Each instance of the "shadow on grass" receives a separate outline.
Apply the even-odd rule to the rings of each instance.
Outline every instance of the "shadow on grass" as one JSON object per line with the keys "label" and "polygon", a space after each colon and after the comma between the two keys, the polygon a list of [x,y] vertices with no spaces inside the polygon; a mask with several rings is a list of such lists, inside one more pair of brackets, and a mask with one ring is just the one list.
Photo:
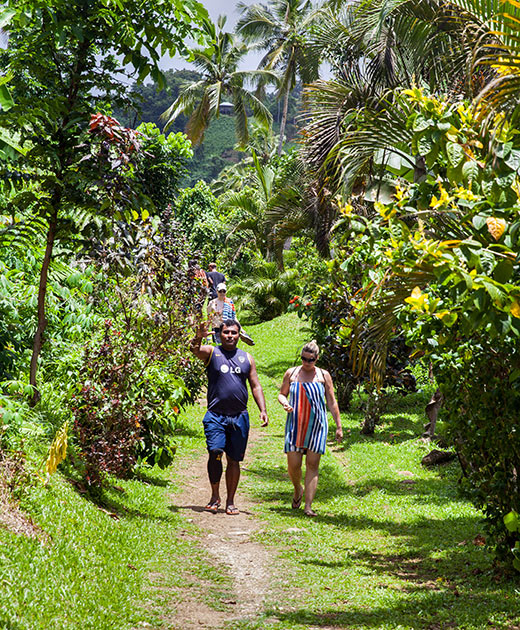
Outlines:
{"label": "shadow on grass", "polygon": [[172,484],[170,480],[152,476],[143,471],[138,471],[133,478],[134,479],[145,484],[160,487],[168,487]]}
{"label": "shadow on grass", "polygon": [[[113,495],[124,497],[127,493],[123,488],[113,485],[103,489],[87,489],[83,482],[68,476],[67,480],[84,500],[92,504],[115,520],[123,519],[141,519],[150,521],[165,522],[172,520],[170,516],[153,515],[125,505],[123,501],[117,500]],[[156,485],[169,485],[169,481],[164,484],[160,483],[161,480],[154,480],[158,482]]]}
{"label": "shadow on grass", "polygon": [[[361,482],[355,483],[346,481],[339,470],[327,462],[320,465],[320,478],[317,497],[320,501],[326,502],[338,496],[349,496],[361,498],[368,496],[372,492],[382,490],[387,494],[395,496],[412,496],[415,504],[435,504],[442,505],[457,496],[456,488],[447,487],[444,479],[438,477],[427,479],[389,479],[384,477],[365,479]],[[270,488],[262,491],[257,488],[253,491],[262,501],[277,502],[280,498],[280,487],[286,486],[288,495],[292,496],[292,488],[285,466],[262,466],[252,465],[243,468],[248,474],[261,477],[264,482],[270,483]]]}
{"label": "shadow on grass", "polygon": [[22,626],[15,622],[4,617],[0,617],[0,628],[3,630],[22,630],[27,627],[26,626]]}
{"label": "shadow on grass", "polygon": [[[419,438],[423,432],[423,424],[422,424],[408,415],[394,414],[388,414],[383,417],[380,423],[376,427],[373,435],[365,435],[360,432],[362,421],[362,415],[359,413],[359,427],[353,428],[345,437],[338,449],[345,451],[352,445],[359,443],[382,442],[396,444]],[[329,438],[333,438],[332,426],[329,432]]]}
{"label": "shadow on grass", "polygon": [[500,592],[491,593],[489,589],[478,592],[472,591],[470,600],[444,588],[438,590],[422,591],[388,606],[359,606],[345,602],[345,607],[315,611],[305,607],[284,613],[276,609],[265,611],[266,616],[277,620],[286,627],[294,627],[308,626],[314,628],[348,628],[359,630],[366,628],[398,628],[409,627],[419,630],[444,630],[460,628],[517,628],[518,626],[505,625],[491,626],[488,617],[490,610],[506,612],[512,621],[517,621],[517,608],[514,602],[505,603]]}
{"label": "shadow on grass", "polygon": [[[459,516],[442,520],[435,518],[418,517],[410,523],[401,523],[399,517],[392,521],[394,512],[404,509],[401,502],[393,503],[392,496],[409,496],[413,505],[444,505],[456,497],[456,489],[446,489],[446,482],[441,479],[391,480],[384,478],[367,479],[357,484],[348,484],[334,466],[325,464],[320,467],[320,479],[317,496],[318,500],[324,503],[331,502],[339,496],[362,500],[371,493],[383,490],[388,497],[388,504],[383,507],[390,514],[388,518],[371,517],[354,513],[332,513],[321,510],[311,522],[334,528],[370,532],[378,531],[397,538],[409,548],[411,557],[419,556],[426,558],[438,550],[451,550],[452,555],[460,552],[460,544],[471,544],[471,540],[480,530],[481,516]],[[281,513],[287,516],[291,515],[302,522],[310,523],[301,510],[294,511],[289,507],[293,494],[293,490],[284,468],[271,468],[267,467],[249,467],[248,474],[260,476],[268,487],[263,490],[253,489],[255,497],[268,504],[271,511]],[[281,493],[280,488],[285,486],[286,492]]]}
{"label": "shadow on grass", "polygon": [[104,494],[103,496],[99,498],[86,496],[86,498],[99,508],[108,512],[110,516],[115,515],[114,518],[137,519],[141,519],[146,521],[161,522],[167,522],[171,521],[171,515],[160,515],[147,513],[137,509],[129,507],[122,502],[116,500]]}
{"label": "shadow on grass", "polygon": [[[376,584],[389,593],[372,608],[351,603],[331,609],[320,609],[318,602],[315,607],[296,608],[287,613],[276,610],[265,611],[268,617],[277,619],[283,627],[303,626],[350,629],[407,627],[432,630],[455,628],[487,628],[490,610],[500,616],[517,621],[518,607],[515,601],[515,585],[505,581],[498,586],[493,575],[491,554],[472,542],[482,527],[479,514],[444,518],[420,516],[405,524],[391,513],[404,508],[389,496],[388,515],[378,510],[378,514],[328,513],[323,510],[313,520],[306,517],[301,510],[290,510],[292,488],[283,469],[255,468],[249,472],[264,478],[269,488],[253,493],[271,505],[267,508],[286,517],[292,516],[299,527],[333,539],[336,531],[339,545],[332,545],[336,556],[333,560],[319,558],[311,552],[300,557],[299,564],[310,571],[315,567],[342,573],[354,566],[364,575],[371,575]],[[333,466],[323,465],[317,497],[324,502],[337,496],[348,496],[362,500],[372,491],[383,489],[389,495],[413,495],[412,504],[443,504],[450,501],[456,490],[447,491],[445,482],[440,479],[418,480],[412,484],[404,484],[399,480],[373,478],[356,485],[346,484]],[[358,549],[355,540],[365,533],[367,540],[388,536],[388,549],[405,548],[403,553]],[[341,530],[358,533],[341,542]],[[286,484],[287,492],[281,499],[279,489],[282,484]],[[514,625],[499,625],[513,629]]]}
{"label": "shadow on grass", "polygon": [[324,568],[335,569],[344,569],[349,567],[353,565],[353,560],[349,558],[332,562],[308,557],[310,558],[305,558],[300,561],[300,564],[306,565],[310,565]]}

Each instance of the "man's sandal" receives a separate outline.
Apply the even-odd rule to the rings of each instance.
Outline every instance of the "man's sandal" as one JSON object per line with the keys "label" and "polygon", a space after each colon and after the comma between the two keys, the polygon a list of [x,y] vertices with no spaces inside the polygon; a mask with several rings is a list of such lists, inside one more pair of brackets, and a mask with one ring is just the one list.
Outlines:
{"label": "man's sandal", "polygon": [[225,511],[227,515],[237,515],[239,514],[239,510],[233,505],[226,507]]}
{"label": "man's sandal", "polygon": [[216,500],[218,501],[211,501],[204,507],[204,511],[210,512],[214,514],[216,514],[221,504],[220,500]]}

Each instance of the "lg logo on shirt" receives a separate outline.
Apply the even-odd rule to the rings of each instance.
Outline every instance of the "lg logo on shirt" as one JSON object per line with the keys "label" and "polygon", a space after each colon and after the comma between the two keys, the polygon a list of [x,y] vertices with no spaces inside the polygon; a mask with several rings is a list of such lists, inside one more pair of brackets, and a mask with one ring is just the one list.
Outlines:
{"label": "lg logo on shirt", "polygon": [[220,366],[220,371],[225,374],[229,372],[232,374],[240,374],[241,372],[241,368],[239,367],[238,366],[234,368],[224,364]]}

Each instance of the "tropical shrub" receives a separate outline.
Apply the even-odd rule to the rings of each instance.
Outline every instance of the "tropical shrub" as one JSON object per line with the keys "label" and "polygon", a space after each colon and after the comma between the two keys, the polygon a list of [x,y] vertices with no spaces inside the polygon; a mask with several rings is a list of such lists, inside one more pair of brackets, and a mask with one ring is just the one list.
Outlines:
{"label": "tropical shrub", "polygon": [[302,292],[307,293],[314,286],[319,285],[328,281],[330,272],[326,261],[323,257],[319,255],[313,240],[307,236],[295,236],[290,239],[290,247],[283,252],[285,267],[296,269],[301,279]]}
{"label": "tropical shrub", "polygon": [[94,338],[87,344],[80,372],[80,389],[73,399],[74,429],[88,482],[95,486],[102,484],[107,474],[128,475],[139,461],[166,466],[172,461],[175,451],[173,434],[180,407],[196,395],[201,385],[199,372],[188,350],[186,329],[195,318],[195,306],[202,288],[195,280],[187,262],[191,254],[178,226],[167,212],[160,221],[119,226],[116,239],[101,245],[93,260],[100,270],[94,298],[97,311],[105,315],[104,335]]}
{"label": "tropical shrub", "polygon": [[204,265],[216,259],[224,246],[226,234],[225,228],[219,219],[217,201],[207,184],[200,180],[194,187],[182,190],[174,206],[175,217],[186,234],[193,249],[200,251],[201,261]]}
{"label": "tropical shrub", "polygon": [[514,544],[513,534],[504,525],[503,516],[512,510],[520,512],[520,491],[517,483],[520,464],[518,409],[520,402],[520,356],[517,349],[520,332],[520,220],[519,176],[520,152],[516,131],[502,118],[482,124],[478,119],[478,111],[466,102],[451,103],[414,88],[398,95],[398,107],[408,112],[406,123],[411,132],[410,156],[424,159],[426,170],[423,177],[397,183],[391,203],[375,203],[379,215],[364,231],[377,235],[378,263],[364,276],[364,292],[355,305],[359,325],[353,328],[355,344],[359,341],[356,330],[368,328],[368,344],[357,347],[357,358],[370,366],[376,381],[382,384],[381,358],[388,351],[388,341],[396,325],[403,327],[407,343],[432,363],[437,382],[446,398],[442,415],[449,437],[458,452],[464,475],[462,486],[476,505],[485,511],[491,541],[501,554]]}
{"label": "tropical shrub", "polygon": [[[31,408],[29,402],[35,390],[28,383],[28,371],[31,353],[32,331],[36,325],[35,310],[37,300],[39,263],[43,255],[43,245],[37,231],[19,240],[7,229],[0,236],[3,246],[0,251],[0,445],[7,449],[20,449],[23,442],[26,448],[39,448],[44,440],[51,437],[58,426],[70,417],[69,400],[76,383],[80,355],[78,347],[95,327],[98,319],[89,300],[92,290],[92,268],[78,269],[57,260],[50,265],[47,293],[47,329],[55,342],[46,346],[40,358],[42,402],[37,408]],[[13,218],[2,217],[8,225]],[[20,215],[16,214],[13,221],[18,221]]]}
{"label": "tropical shrub", "polygon": [[188,171],[188,164],[193,155],[191,143],[183,133],[171,133],[167,135],[163,135],[154,123],[141,123],[136,130],[140,137],[141,151],[139,157],[135,175],[141,186],[142,191],[151,198],[156,212],[163,212],[166,208],[177,196],[180,183]]}
{"label": "tropical shrub", "polygon": [[186,389],[182,380],[172,375],[167,369],[175,367],[171,361],[156,364],[145,370],[140,369],[146,357],[138,340],[129,338],[128,331],[117,329],[111,320],[106,320],[104,336],[100,344],[86,350],[79,377],[82,384],[79,392],[73,397],[74,429],[85,469],[85,480],[92,486],[101,486],[107,474],[123,477],[128,476],[140,460],[163,467],[171,463],[176,450],[173,435],[180,406],[186,399]]}
{"label": "tropical shrub", "polygon": [[31,346],[32,340],[28,323],[34,320],[34,307],[36,300],[36,286],[24,282],[24,271],[20,269],[10,268],[0,259],[0,381],[15,378],[21,366],[21,357]]}
{"label": "tropical shrub", "polygon": [[240,321],[256,322],[270,320],[285,312],[288,308],[291,297],[298,291],[299,279],[297,271],[292,269],[281,272],[276,263],[263,261],[257,254],[254,258],[255,265],[250,275],[244,279],[233,281],[228,292],[234,300]]}
{"label": "tropical shrub", "polygon": [[[343,250],[338,253],[340,259],[348,256],[348,269],[339,263],[339,259],[334,259],[328,263],[329,281],[314,287],[307,296],[295,301],[299,315],[309,318],[313,336],[321,347],[320,363],[330,372],[334,382],[339,406],[343,410],[349,410],[355,388],[363,384],[368,393],[365,409],[362,433],[373,434],[375,427],[384,411],[385,405],[392,392],[406,393],[415,390],[415,379],[410,370],[409,350],[400,331],[396,330],[389,344],[389,351],[385,357],[384,379],[379,390],[374,391],[370,384],[369,371],[358,371],[351,355],[350,344],[351,340],[349,324],[353,322],[355,310],[354,306],[364,265],[369,264],[369,260],[360,259],[361,252],[365,251],[362,240],[357,243],[357,248],[351,248],[348,254]],[[352,272],[357,264],[357,273]]]}

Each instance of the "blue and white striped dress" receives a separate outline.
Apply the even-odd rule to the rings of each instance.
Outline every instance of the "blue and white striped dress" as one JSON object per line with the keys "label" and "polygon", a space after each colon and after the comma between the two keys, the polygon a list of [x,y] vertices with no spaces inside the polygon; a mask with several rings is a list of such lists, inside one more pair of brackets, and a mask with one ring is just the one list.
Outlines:
{"label": "blue and white striped dress", "polygon": [[328,427],[324,382],[302,382],[294,381],[290,383],[289,398],[289,404],[293,407],[293,411],[287,414],[284,452],[305,452],[309,450],[321,454],[325,452]]}

